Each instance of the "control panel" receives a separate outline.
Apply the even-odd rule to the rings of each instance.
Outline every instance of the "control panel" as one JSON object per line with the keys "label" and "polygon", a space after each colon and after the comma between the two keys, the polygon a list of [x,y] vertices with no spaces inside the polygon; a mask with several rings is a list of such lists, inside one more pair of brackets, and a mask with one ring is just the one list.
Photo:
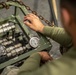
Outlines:
{"label": "control panel", "polygon": [[[0,19],[0,70],[8,66],[19,62],[25,59],[31,55],[32,54],[36,52],[42,51],[43,50],[47,50],[48,52],[51,48],[51,44],[49,40],[48,41],[47,37],[41,34],[34,31],[33,31],[24,24],[22,19],[21,18],[19,14],[13,14],[15,15],[10,15],[9,17],[2,19]],[[5,3],[6,5],[10,7],[10,6],[14,6],[16,10],[18,7],[22,12],[24,15],[28,14],[28,12],[25,7],[24,4],[22,7],[19,3],[15,2],[9,1]],[[0,9],[3,9],[4,8],[1,4],[0,7]],[[15,13],[19,11],[15,10]],[[6,11],[8,11],[7,9]]]}

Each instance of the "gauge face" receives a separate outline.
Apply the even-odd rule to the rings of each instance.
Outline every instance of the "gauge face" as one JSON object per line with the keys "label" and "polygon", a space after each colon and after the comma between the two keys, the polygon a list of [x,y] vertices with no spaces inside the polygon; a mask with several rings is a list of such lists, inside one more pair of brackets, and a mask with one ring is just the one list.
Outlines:
{"label": "gauge face", "polygon": [[32,37],[29,42],[29,44],[32,45],[30,46],[34,48],[38,47],[39,43],[39,38],[35,37]]}

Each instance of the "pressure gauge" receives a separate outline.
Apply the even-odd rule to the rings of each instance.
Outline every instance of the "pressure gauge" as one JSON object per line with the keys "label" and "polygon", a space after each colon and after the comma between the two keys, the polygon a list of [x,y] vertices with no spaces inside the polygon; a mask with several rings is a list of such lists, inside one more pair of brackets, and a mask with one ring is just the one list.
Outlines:
{"label": "pressure gauge", "polygon": [[37,37],[32,37],[29,42],[30,46],[34,48],[38,47],[39,43],[39,38]]}

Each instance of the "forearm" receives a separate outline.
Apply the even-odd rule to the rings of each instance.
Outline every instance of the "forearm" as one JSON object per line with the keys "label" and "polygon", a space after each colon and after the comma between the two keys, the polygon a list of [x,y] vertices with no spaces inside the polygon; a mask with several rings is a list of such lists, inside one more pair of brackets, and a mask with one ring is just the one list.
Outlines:
{"label": "forearm", "polygon": [[72,46],[72,41],[71,37],[67,34],[63,28],[55,27],[53,27],[45,26],[43,30],[43,34],[49,37],[60,44],[64,46],[69,47],[71,44]]}

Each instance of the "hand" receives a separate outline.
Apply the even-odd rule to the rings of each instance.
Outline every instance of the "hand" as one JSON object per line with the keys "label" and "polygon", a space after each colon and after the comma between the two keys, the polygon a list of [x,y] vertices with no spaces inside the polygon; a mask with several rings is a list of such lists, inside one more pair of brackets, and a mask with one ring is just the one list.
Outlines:
{"label": "hand", "polygon": [[37,52],[40,54],[42,61],[54,60],[53,59],[49,54],[50,53],[48,53],[44,51],[42,52]]}
{"label": "hand", "polygon": [[32,29],[38,32],[41,32],[42,34],[44,26],[36,15],[33,14],[29,14],[25,16],[24,19],[24,24],[25,24],[31,28]]}

